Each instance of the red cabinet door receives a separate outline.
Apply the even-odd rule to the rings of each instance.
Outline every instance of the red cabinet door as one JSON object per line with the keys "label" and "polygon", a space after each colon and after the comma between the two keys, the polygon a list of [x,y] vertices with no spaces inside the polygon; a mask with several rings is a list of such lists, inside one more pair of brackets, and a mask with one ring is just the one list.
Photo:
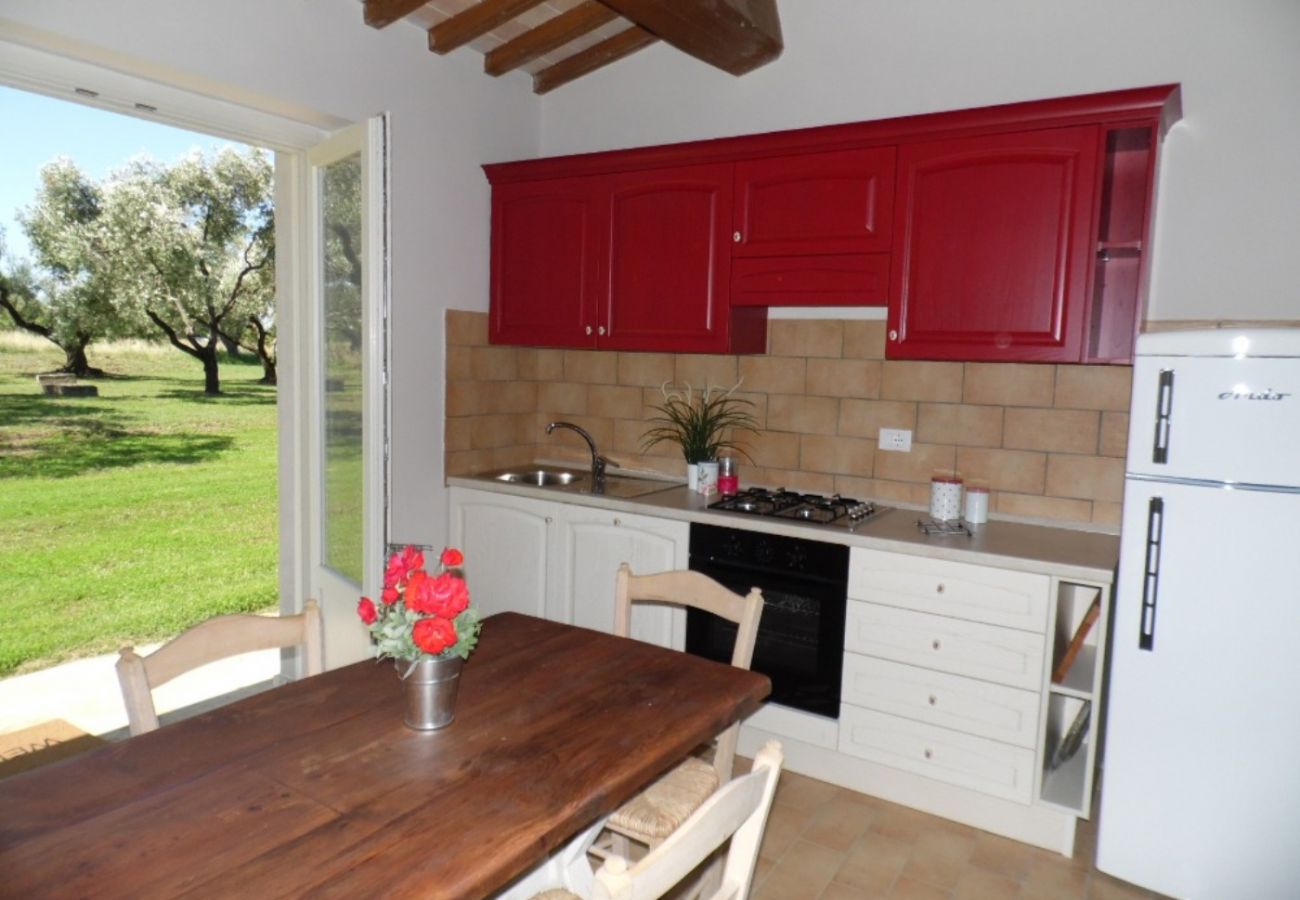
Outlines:
{"label": "red cabinet door", "polygon": [[892,146],[760,159],[737,162],[733,258],[864,253],[887,251],[890,245],[894,184],[895,150]]}
{"label": "red cabinet door", "polygon": [[878,147],[748,160],[737,163],[731,282],[732,306],[885,305],[887,298],[896,154],[895,147]]}
{"label": "red cabinet door", "polygon": [[488,338],[494,343],[545,346],[595,346],[600,285],[600,263],[604,208],[600,201],[602,180],[595,178],[569,178],[495,185],[492,191],[491,299]]}
{"label": "red cabinet door", "polygon": [[725,163],[628,172],[612,176],[608,200],[608,289],[600,320],[601,346],[610,349],[692,352],[727,352],[732,349],[728,311],[729,252],[733,165]]}
{"label": "red cabinet door", "polygon": [[1079,362],[1083,352],[1087,290],[1094,244],[1094,200],[1097,188],[1100,128],[1085,126],[910,144],[900,147],[893,262],[891,272],[887,351],[890,358]]}

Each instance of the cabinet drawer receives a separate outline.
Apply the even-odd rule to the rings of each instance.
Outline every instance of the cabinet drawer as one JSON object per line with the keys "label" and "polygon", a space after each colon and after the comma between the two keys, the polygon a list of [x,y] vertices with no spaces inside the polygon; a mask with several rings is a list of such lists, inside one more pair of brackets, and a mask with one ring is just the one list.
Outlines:
{"label": "cabinet drawer", "polygon": [[852,600],[848,604],[845,644],[846,650],[945,672],[988,680],[1018,688],[1037,691],[1041,686],[1045,639],[1042,635]]}
{"label": "cabinet drawer", "polygon": [[1036,743],[1040,698],[1038,693],[847,652],[844,663],[842,702],[1032,749]]}
{"label": "cabinet drawer", "polygon": [[852,598],[1037,632],[1045,630],[1050,584],[1049,576],[866,549],[856,549],[851,553],[849,594]]}
{"label": "cabinet drawer", "polygon": [[841,711],[839,752],[851,755],[963,787],[1026,804],[1031,801],[1033,781],[1036,770],[1034,753],[1029,750],[927,724],[852,706],[844,706]]}

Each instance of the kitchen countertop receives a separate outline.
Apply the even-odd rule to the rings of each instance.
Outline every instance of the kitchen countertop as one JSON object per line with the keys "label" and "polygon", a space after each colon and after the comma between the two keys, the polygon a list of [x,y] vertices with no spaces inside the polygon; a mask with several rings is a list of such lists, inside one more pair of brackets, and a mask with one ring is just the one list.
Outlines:
{"label": "kitchen countertop", "polygon": [[851,529],[847,524],[816,525],[784,519],[706,509],[716,497],[706,498],[676,482],[665,482],[665,489],[632,498],[621,498],[543,487],[507,483],[485,476],[451,476],[446,480],[449,485],[575,505],[748,530],[968,563],[1111,584],[1119,554],[1119,536],[1059,527],[998,521],[971,527],[972,535],[923,535],[916,523],[929,517],[924,511],[895,508]]}

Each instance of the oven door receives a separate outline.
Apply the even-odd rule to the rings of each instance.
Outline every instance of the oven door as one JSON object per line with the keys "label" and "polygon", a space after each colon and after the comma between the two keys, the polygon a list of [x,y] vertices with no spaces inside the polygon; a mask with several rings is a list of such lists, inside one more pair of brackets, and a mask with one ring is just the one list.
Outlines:
{"label": "oven door", "polygon": [[[737,593],[745,594],[755,586],[763,592],[765,607],[760,621],[751,668],[768,676],[773,684],[769,702],[836,719],[839,713],[847,594],[846,581],[830,580],[802,574],[792,574],[754,566],[691,558],[690,569],[702,572]],[[690,608],[687,614],[686,651],[728,664],[731,660],[737,626],[710,613]],[[845,547],[845,572],[847,576],[847,551]]]}

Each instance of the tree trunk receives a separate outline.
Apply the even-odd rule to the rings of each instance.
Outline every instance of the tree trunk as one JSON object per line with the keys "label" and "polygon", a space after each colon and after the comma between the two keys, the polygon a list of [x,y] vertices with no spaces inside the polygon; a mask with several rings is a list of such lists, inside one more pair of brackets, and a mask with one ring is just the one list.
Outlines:
{"label": "tree trunk", "polygon": [[204,367],[205,387],[205,394],[212,395],[217,395],[221,393],[220,389],[219,372],[217,356],[217,344],[216,340],[210,340],[199,355]]}
{"label": "tree trunk", "polygon": [[104,376],[104,370],[91,366],[88,362],[85,351],[88,342],[66,346],[60,345],[65,353],[65,365],[58,371],[70,373],[80,378],[99,378]]}
{"label": "tree trunk", "polygon": [[277,385],[276,358],[274,349],[271,345],[271,338],[267,329],[256,315],[250,315],[249,320],[257,335],[257,343],[255,349],[263,368],[264,375],[258,383],[268,385]]}

